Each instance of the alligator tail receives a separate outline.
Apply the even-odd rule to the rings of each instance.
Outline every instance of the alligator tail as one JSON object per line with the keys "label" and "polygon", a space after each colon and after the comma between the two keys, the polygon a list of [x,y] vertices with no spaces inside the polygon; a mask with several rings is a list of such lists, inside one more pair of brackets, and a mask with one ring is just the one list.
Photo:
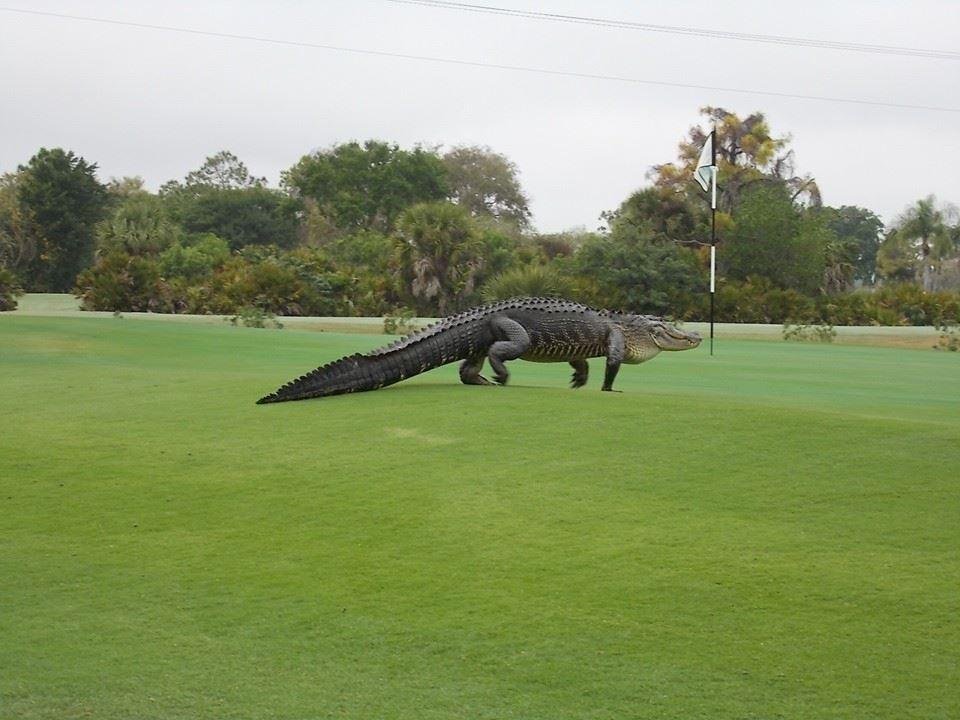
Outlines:
{"label": "alligator tail", "polygon": [[284,385],[274,392],[258,400],[256,404],[264,404],[321,397],[379,389],[467,356],[473,344],[471,332],[466,337],[452,328],[435,328],[424,330],[389,346],[366,354],[357,354],[343,358],[318,368]]}

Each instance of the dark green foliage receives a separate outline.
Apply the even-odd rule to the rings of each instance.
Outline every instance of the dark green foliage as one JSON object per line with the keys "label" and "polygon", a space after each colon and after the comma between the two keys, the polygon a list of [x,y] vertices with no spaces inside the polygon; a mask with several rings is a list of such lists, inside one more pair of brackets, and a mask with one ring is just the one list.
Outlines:
{"label": "dark green foliage", "polygon": [[179,278],[193,282],[210,276],[214,270],[225,264],[231,255],[229,245],[223,240],[212,234],[202,234],[184,242],[172,245],[159,256],[160,270],[164,278]]}
{"label": "dark green foliage", "polygon": [[945,319],[960,318],[960,292],[925,292],[918,286],[913,284],[885,285],[874,295],[878,308],[893,312],[902,318],[901,322],[892,324],[925,325],[936,325]]}
{"label": "dark green foliage", "polygon": [[160,197],[143,191],[137,191],[115,199],[109,216],[96,225],[97,253],[104,254],[119,251],[135,255],[154,256],[180,241],[183,235],[183,228],[171,218],[166,205]]}
{"label": "dark green foliage", "polygon": [[420,314],[427,316],[434,310],[442,316],[469,307],[475,299],[475,295],[484,266],[486,245],[480,227],[464,207],[445,202],[419,204],[404,210],[397,223],[403,279],[411,300]]}
{"label": "dark green foliage", "polygon": [[766,185],[747,192],[733,214],[734,226],[724,236],[720,252],[722,273],[732,280],[745,280],[749,277],[766,277],[775,285],[808,294],[815,294],[821,286],[825,269],[826,247],[831,236],[822,219],[795,206],[784,185]]}
{"label": "dark green foliage", "polygon": [[644,231],[634,226],[614,226],[614,230],[609,236],[595,236],[587,240],[573,257],[560,261],[558,266],[572,275],[579,286],[578,299],[597,307],[607,307],[637,312],[682,316],[682,308],[689,307],[695,294],[703,289],[703,277],[694,252],[670,242],[656,242]]}
{"label": "dark green foliage", "polygon": [[398,146],[371,140],[361,145],[355,142],[343,144],[305,156],[295,165],[283,174],[283,184],[302,198],[312,200],[337,231],[347,233],[367,229],[387,233],[393,228],[394,221],[404,209],[420,202],[440,200],[446,197],[448,191],[445,171],[441,160],[433,154],[418,147],[410,151],[402,150]]}
{"label": "dark green foliage", "polygon": [[194,233],[211,233],[223,239],[235,250],[250,245],[274,245],[286,248],[293,247],[297,241],[298,226],[297,213],[299,204],[279,191],[257,186],[242,188],[221,188],[204,187],[194,192],[177,194],[169,197],[175,212],[186,231]]}
{"label": "dark green foliage", "polygon": [[481,293],[484,302],[493,302],[514,297],[560,297],[577,300],[577,296],[572,279],[564,276],[553,266],[529,265],[527,266],[517,266],[493,277],[483,285]]}
{"label": "dark green foliage", "polygon": [[[720,283],[717,288],[716,299],[716,320],[723,322],[756,323],[812,322],[816,317],[813,300],[794,290],[777,287],[767,279],[762,277],[751,277],[742,283]],[[707,318],[706,304],[702,299],[698,319]]]}
{"label": "dark green foliage", "polygon": [[129,254],[119,249],[99,258],[96,265],[82,271],[77,278],[74,293],[81,299],[83,308],[87,310],[112,311],[151,311],[166,312],[170,311],[166,304],[158,266],[155,259]]}
{"label": "dark green foliage", "polygon": [[632,232],[647,235],[659,241],[669,241],[689,245],[702,244],[710,239],[710,215],[708,206],[701,203],[693,203],[684,195],[667,188],[654,186],[635,192],[614,211],[603,216],[613,230],[618,228],[623,232]]}
{"label": "dark green foliage", "polygon": [[[718,285],[716,299],[716,319],[723,322],[762,323],[780,324],[785,323],[839,326],[854,325],[937,325],[941,320],[960,316],[960,293],[925,293],[915,284],[887,285],[873,291],[862,290],[830,296],[824,295],[809,297],[795,291],[776,287],[766,278],[750,278],[743,283],[723,282]],[[706,302],[701,301],[692,315],[698,319],[706,319]]]}
{"label": "dark green foliage", "polygon": [[17,277],[12,271],[0,265],[0,312],[5,311],[15,310],[17,306],[16,297],[22,294],[23,290]]}
{"label": "dark green foliage", "polygon": [[95,176],[97,167],[71,152],[57,148],[50,150],[43,148],[26,165],[19,168],[20,176],[17,185],[18,198],[37,226],[40,245],[23,270],[23,277],[27,288],[33,291],[65,292],[70,290],[79,271],[91,262],[94,249],[94,227],[104,215],[107,203],[107,191]]}
{"label": "dark green foliage", "polygon": [[321,257],[308,252],[282,253],[270,248],[257,249],[249,248],[242,254],[232,258],[209,281],[210,297],[202,311],[227,314],[236,312],[243,307],[254,307],[278,315],[334,315],[338,310],[335,292],[337,281],[334,274],[324,269]]}
{"label": "dark green foliage", "polygon": [[872,285],[876,275],[876,260],[884,225],[877,215],[868,209],[851,206],[842,206],[838,208],[824,207],[819,210],[828,227],[834,234],[844,249],[844,260],[852,266],[852,278]]}

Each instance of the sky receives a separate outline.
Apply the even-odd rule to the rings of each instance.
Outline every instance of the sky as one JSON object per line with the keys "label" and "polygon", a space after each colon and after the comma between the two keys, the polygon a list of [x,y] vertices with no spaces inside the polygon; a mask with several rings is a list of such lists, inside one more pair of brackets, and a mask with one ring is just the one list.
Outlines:
{"label": "sky", "polygon": [[[601,215],[647,184],[650,167],[672,161],[690,126],[701,123],[700,107],[717,105],[740,115],[763,112],[774,135],[790,135],[799,173],[815,176],[826,204],[866,206],[890,224],[911,203],[932,193],[943,203],[960,204],[960,34],[960,2],[923,0],[911,2],[702,2],[698,1],[474,0],[473,5],[646,24],[838,42],[949,51],[953,57],[935,58],[688,35],[468,11],[393,0],[216,1],[0,0],[0,172],[14,171],[42,147],[64,147],[99,165],[99,179],[140,175],[152,190],[199,167],[206,157],[228,149],[272,185],[304,154],[345,142],[379,139],[405,147],[480,145],[505,155],[516,164],[540,233],[598,227]],[[840,98],[859,102],[824,101],[783,95]],[[134,26],[130,24],[176,27],[194,33]],[[10,9],[75,16],[71,18],[14,12]]]}

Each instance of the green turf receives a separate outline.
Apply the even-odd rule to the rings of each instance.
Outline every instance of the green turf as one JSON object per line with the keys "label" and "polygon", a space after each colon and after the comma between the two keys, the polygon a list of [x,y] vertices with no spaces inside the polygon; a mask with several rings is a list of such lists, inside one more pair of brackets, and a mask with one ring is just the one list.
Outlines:
{"label": "green turf", "polygon": [[600,367],[585,390],[566,390],[567,367],[513,362],[512,387],[462,387],[452,366],[375,393],[256,407],[254,399],[321,362],[382,343],[383,338],[99,318],[38,318],[0,316],[0,718],[951,718],[960,710],[960,356],[921,350],[722,341],[712,359],[703,348],[621,370],[621,394],[599,393]]}

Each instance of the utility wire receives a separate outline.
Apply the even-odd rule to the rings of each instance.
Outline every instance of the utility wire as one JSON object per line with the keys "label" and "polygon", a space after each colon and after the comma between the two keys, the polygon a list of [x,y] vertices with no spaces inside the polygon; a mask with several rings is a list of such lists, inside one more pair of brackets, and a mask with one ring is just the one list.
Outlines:
{"label": "utility wire", "polygon": [[0,12],[6,12],[111,25],[227,39],[249,41],[282,46],[317,49],[361,55],[438,63],[456,66],[504,70],[549,76],[608,81],[641,85],[690,89],[751,95],[868,106],[952,113],[960,113],[960,108],[922,105],[826,96],[811,95],[685,83],[611,75],[557,70],[507,64],[492,63],[349,47],[240,34],[201,30],[197,29],[31,10],[0,6]]}
{"label": "utility wire", "polygon": [[574,24],[710,38],[827,49],[949,60],[960,60],[960,52],[954,51],[869,44],[727,31],[679,26],[672,26],[581,16],[519,10],[508,8],[441,0],[385,0],[396,4],[415,5],[429,8],[453,10]]}

